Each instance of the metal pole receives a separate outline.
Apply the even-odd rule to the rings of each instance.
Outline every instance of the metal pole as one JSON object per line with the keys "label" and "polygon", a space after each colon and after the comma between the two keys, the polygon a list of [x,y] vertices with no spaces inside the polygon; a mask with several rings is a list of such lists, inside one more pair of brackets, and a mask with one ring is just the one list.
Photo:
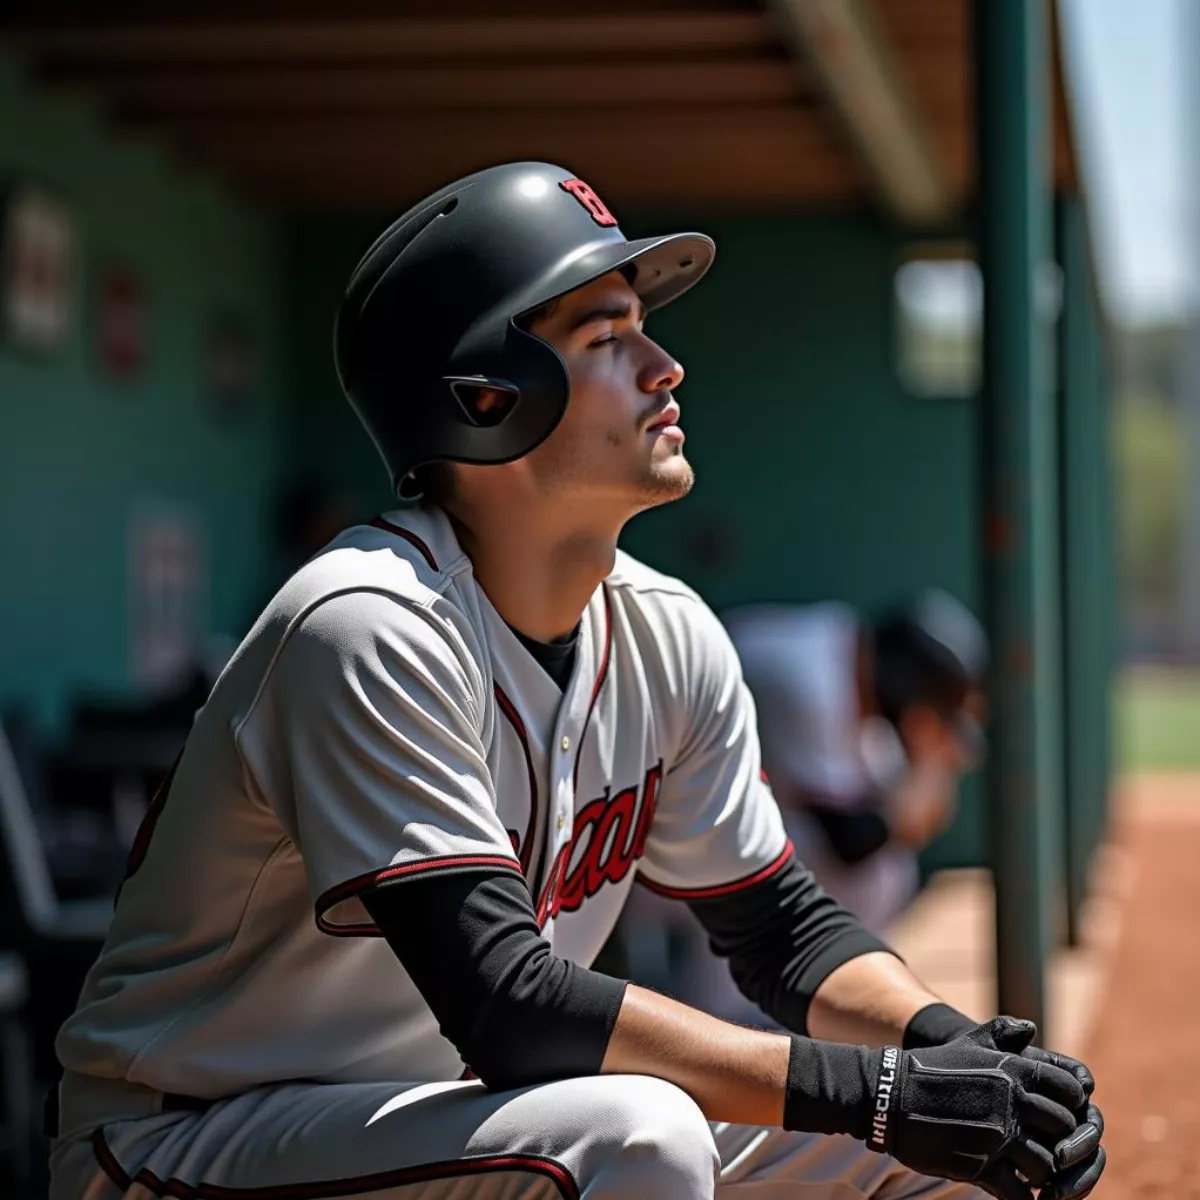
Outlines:
{"label": "metal pole", "polygon": [[1063,727],[1066,733],[1063,766],[1064,854],[1063,865],[1066,896],[1067,940],[1072,946],[1080,943],[1079,919],[1086,895],[1088,867],[1105,814],[1107,785],[1104,761],[1109,679],[1106,587],[1108,582],[1103,473],[1107,468],[1100,378],[1099,330],[1084,213],[1078,196],[1063,196],[1056,206],[1056,240],[1063,283],[1063,307],[1060,321],[1058,386],[1063,592]]}
{"label": "metal pole", "polygon": [[977,78],[981,266],[984,278],[984,377],[981,406],[985,613],[994,647],[992,748],[987,775],[990,843],[996,891],[998,1004],[1000,1011],[1036,1021],[1044,1034],[1045,1000],[1044,965],[1048,944],[1048,911],[1058,855],[1056,766],[1060,759],[1056,569],[1056,480],[1054,414],[1049,384],[1049,329],[1038,303],[1038,283],[1050,256],[1048,13],[1043,0],[975,0],[975,58]]}

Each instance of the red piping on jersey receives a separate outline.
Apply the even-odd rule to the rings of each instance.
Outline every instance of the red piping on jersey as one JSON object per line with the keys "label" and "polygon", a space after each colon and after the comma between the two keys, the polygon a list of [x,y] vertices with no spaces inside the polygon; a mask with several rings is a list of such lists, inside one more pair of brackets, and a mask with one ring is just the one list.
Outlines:
{"label": "red piping on jersey", "polygon": [[367,523],[371,526],[396,535],[407,541],[418,550],[432,569],[438,571],[437,563],[432,553],[424,541],[409,531],[393,524],[380,516],[375,518]]}
{"label": "red piping on jersey", "polygon": [[325,920],[325,913],[337,904],[379,884],[420,873],[436,870],[483,866],[518,870],[518,864],[511,858],[498,855],[450,855],[431,857],[362,874],[333,887],[320,895],[314,905],[316,922],[320,931],[332,936],[379,936],[379,931],[374,924],[340,925]]}
{"label": "red piping on jersey", "polygon": [[245,1188],[237,1188],[216,1184],[192,1183],[176,1178],[162,1179],[147,1168],[131,1176],[122,1168],[107,1143],[102,1129],[96,1129],[91,1138],[94,1153],[103,1172],[123,1193],[138,1185],[158,1197],[171,1197],[175,1200],[312,1200],[359,1195],[423,1182],[467,1176],[515,1171],[544,1176],[552,1182],[563,1200],[579,1200],[581,1190],[569,1170],[559,1162],[544,1156],[518,1153],[439,1161],[362,1176]]}
{"label": "red piping on jersey", "polygon": [[789,839],[780,855],[766,866],[757,870],[751,874],[725,884],[696,888],[677,888],[657,883],[639,873],[635,880],[652,891],[668,897],[689,900],[695,900],[713,898],[734,893],[759,883],[774,875],[790,861],[794,852],[793,844]]}
{"label": "red piping on jersey", "polygon": [[612,640],[612,616],[610,595],[607,587],[601,584],[605,610],[605,640],[601,663],[593,688],[587,711],[576,749],[572,781],[572,791],[577,791],[580,763],[580,756],[589,723],[598,697],[609,670]]}
{"label": "red piping on jersey", "polygon": [[529,871],[538,818],[538,795],[537,778],[525,726],[516,708],[498,683],[494,683],[494,692],[501,710],[514,728],[521,743],[525,759],[529,784],[530,802],[530,811],[525,838],[519,852],[522,873],[528,878]]}

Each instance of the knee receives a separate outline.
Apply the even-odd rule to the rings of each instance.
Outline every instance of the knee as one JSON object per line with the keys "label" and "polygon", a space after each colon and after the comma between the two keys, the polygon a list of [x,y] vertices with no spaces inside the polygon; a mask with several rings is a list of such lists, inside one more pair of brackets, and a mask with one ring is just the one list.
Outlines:
{"label": "knee", "polygon": [[713,1195],[720,1160],[708,1121],[694,1101],[678,1087],[654,1078],[638,1076],[609,1076],[595,1082],[610,1085],[598,1089],[593,1116],[594,1157],[589,1188],[583,1189],[587,1200],[646,1195],[659,1200],[702,1200]]}

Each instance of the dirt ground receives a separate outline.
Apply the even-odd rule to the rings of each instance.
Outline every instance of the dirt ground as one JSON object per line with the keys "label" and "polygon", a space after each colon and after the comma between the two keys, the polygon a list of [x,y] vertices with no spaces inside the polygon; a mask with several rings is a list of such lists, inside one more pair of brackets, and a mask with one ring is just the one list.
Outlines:
{"label": "dirt ground", "polygon": [[1115,839],[1133,864],[1132,878],[1106,988],[1096,1010],[1085,1055],[1097,1078],[1097,1100],[1105,1114],[1109,1165],[1094,1200],[1200,1200],[1200,775],[1142,776],[1123,786],[1115,823]]}

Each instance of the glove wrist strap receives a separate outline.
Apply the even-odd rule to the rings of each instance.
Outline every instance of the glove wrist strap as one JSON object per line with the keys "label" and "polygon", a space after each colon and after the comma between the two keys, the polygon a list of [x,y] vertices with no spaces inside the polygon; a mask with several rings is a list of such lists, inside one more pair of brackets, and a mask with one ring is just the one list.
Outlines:
{"label": "glove wrist strap", "polygon": [[868,1148],[879,1153],[887,1153],[891,1144],[890,1131],[894,1106],[898,1099],[898,1090],[901,1055],[901,1049],[896,1046],[885,1046],[881,1052],[873,1089],[870,1128],[866,1140]]}

